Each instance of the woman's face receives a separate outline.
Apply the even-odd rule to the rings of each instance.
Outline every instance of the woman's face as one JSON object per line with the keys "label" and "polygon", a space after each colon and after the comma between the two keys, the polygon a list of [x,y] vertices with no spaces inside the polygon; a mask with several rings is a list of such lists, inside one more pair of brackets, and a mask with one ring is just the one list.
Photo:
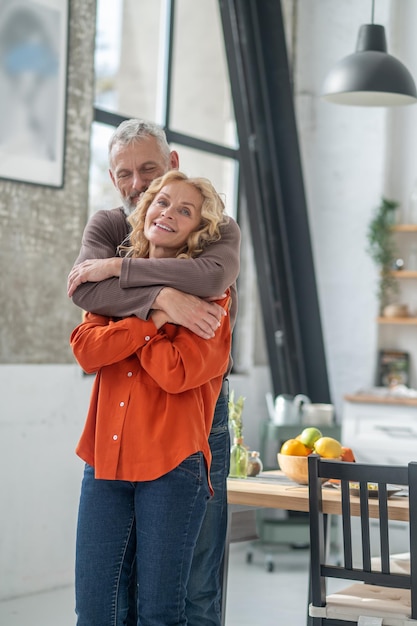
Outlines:
{"label": "woman's face", "polygon": [[162,258],[175,257],[176,253],[186,242],[190,233],[198,229],[201,219],[201,210],[203,199],[199,191],[193,186],[183,181],[174,181],[164,186],[154,199],[147,211],[145,218],[144,233],[150,244],[149,256]]}

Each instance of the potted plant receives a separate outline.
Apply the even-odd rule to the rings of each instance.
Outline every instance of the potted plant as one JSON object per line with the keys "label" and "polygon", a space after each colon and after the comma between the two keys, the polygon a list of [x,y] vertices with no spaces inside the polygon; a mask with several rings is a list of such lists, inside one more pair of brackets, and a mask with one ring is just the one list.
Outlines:
{"label": "potted plant", "polygon": [[398,284],[391,273],[394,268],[397,257],[397,253],[392,228],[395,222],[395,212],[399,205],[398,202],[386,199],[382,197],[380,205],[378,206],[370,223],[367,231],[368,247],[368,252],[373,260],[380,269],[380,275],[378,289],[378,296],[381,314],[387,304],[389,304],[398,292]]}
{"label": "potted plant", "polygon": [[234,390],[232,390],[229,397],[228,407],[229,415],[229,423],[233,431],[233,444],[230,453],[230,469],[229,476],[236,478],[247,478],[248,460],[248,453],[247,449],[243,444],[243,421],[242,416],[245,398],[240,395],[235,403],[235,397]]}

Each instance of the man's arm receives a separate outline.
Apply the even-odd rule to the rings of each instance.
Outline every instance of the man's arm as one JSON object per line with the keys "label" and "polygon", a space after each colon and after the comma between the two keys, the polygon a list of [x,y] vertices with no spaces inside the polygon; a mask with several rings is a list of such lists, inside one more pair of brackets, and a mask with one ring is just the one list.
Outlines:
{"label": "man's arm", "polygon": [[84,230],[79,254],[73,266],[75,266],[88,259],[104,259],[116,256],[118,247],[126,238],[129,234],[129,226],[122,208],[107,210],[99,210],[90,217]]}
{"label": "man's arm", "polygon": [[[119,283],[119,279],[115,277],[99,282],[90,282],[80,283],[84,279],[82,274],[77,274],[78,285],[72,297],[74,303],[82,309],[103,315],[125,317],[134,315],[142,319],[147,319],[149,310],[148,300],[154,300],[162,287],[153,285],[147,289],[122,289]],[[116,257],[118,246],[125,240],[129,233],[129,228],[124,211],[120,208],[107,211],[102,209],[91,216],[84,230],[80,252],[70,273],[70,277],[76,268],[80,264],[89,259],[110,259]],[[114,312],[114,303],[118,304],[118,312]]]}
{"label": "man's arm", "polygon": [[201,255],[193,259],[123,259],[120,277],[120,283],[123,288],[154,285],[162,285],[180,290],[202,298],[219,296],[227,290],[236,280],[239,272],[240,262],[240,230],[236,222],[230,218],[228,224],[222,226],[220,240],[207,246]]}
{"label": "man's arm", "polygon": [[[147,318],[156,298],[164,285],[201,297],[218,297],[236,280],[239,270],[240,246],[240,231],[235,221],[231,219],[222,229],[222,237],[218,242],[211,244],[198,259],[123,259],[120,279],[114,278],[92,283],[85,282],[77,286],[73,295],[74,303],[84,309],[107,315],[121,316],[135,315],[143,319]],[[105,259],[116,254],[118,244],[128,235],[128,226],[121,210],[99,211],[91,217],[85,229],[81,250],[75,265],[87,259]],[[84,280],[81,273],[77,278],[78,283]]]}

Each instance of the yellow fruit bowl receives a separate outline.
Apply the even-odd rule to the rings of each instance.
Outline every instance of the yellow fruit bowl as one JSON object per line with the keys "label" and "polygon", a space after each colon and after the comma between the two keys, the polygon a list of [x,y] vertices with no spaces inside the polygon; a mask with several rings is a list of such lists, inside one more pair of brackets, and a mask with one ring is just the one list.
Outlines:
{"label": "yellow fruit bowl", "polygon": [[277,456],[279,467],[284,474],[291,480],[299,484],[306,485],[308,484],[308,456],[297,456],[278,453]]}

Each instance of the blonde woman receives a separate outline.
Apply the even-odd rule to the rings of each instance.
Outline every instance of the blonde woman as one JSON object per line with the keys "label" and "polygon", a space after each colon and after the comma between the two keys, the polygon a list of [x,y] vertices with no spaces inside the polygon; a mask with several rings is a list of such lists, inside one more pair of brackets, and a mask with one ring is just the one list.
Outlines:
{"label": "blonde woman", "polygon": [[[229,361],[231,336],[228,312],[230,298],[228,294],[219,303],[226,312],[213,339],[203,339],[182,326],[171,324],[163,311],[154,311],[147,322],[133,316],[120,320],[87,313],[84,322],[73,331],[70,342],[75,356],[85,372],[97,372],[85,426],[76,452],[86,463],[81,493],[77,534],[76,577],[76,608],[78,626],[107,626],[125,623],[128,607],[128,583],[134,566],[137,570],[138,592],[138,622],[143,626],[168,626],[186,623],[185,608],[186,589],[194,548],[212,489],[209,478],[211,456],[208,440],[215,406]],[[220,236],[220,227],[227,219],[222,201],[209,181],[201,178],[190,178],[175,170],[152,182],[129,219],[132,225],[130,241],[123,249],[124,254],[135,257],[164,258],[194,258]]]}

